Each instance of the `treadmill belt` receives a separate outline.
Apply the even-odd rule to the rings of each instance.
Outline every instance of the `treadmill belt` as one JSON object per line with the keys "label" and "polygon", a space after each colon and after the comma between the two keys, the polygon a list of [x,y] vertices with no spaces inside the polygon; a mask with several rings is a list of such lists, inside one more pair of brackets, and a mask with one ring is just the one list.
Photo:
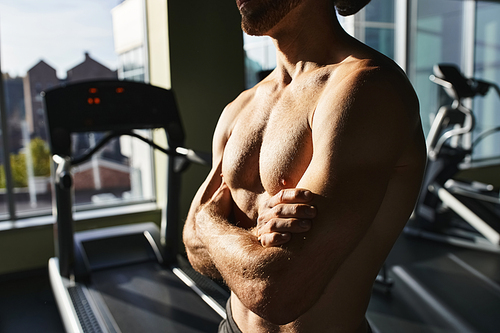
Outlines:
{"label": "treadmill belt", "polygon": [[92,310],[90,304],[89,304],[81,286],[82,285],[77,285],[68,288],[68,292],[70,296],[73,305],[83,331],[84,332],[103,333],[99,325],[98,319],[96,318],[96,314]]}
{"label": "treadmill belt", "polygon": [[223,319],[213,310],[192,290],[181,281],[171,270],[163,268],[156,263],[151,262],[117,268],[107,271],[97,271],[92,274],[92,288],[98,290],[122,333],[135,332],[146,332],[151,333],[155,332],[204,333],[217,332],[219,323]]}

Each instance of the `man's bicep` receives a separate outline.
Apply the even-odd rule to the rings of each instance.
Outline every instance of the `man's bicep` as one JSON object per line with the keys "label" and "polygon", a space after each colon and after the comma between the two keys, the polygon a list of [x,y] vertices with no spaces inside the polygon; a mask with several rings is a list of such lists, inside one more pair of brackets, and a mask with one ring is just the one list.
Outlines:
{"label": "man's bicep", "polygon": [[[297,186],[311,191],[315,195],[312,204],[316,207],[317,215],[313,221],[312,234],[307,237],[306,241],[333,247],[329,253],[330,256],[338,255],[340,260],[356,245],[372,223],[383,201],[390,178],[392,169],[388,164],[375,161],[358,162],[354,161],[347,162],[347,158],[345,158],[346,163],[331,163],[313,160]],[[342,155],[337,158],[342,159]]]}
{"label": "man's bicep", "polygon": [[212,167],[207,177],[200,187],[196,194],[192,205],[198,206],[208,201],[215,192],[217,188],[221,185],[222,179],[222,161],[226,144],[229,137],[234,116],[228,111],[229,105],[223,111],[219,119],[212,138]]}
{"label": "man's bicep", "polygon": [[213,136],[212,151],[212,167],[204,182],[200,186],[195,195],[192,201],[184,227],[183,232],[183,241],[185,245],[189,260],[194,268],[201,273],[216,278],[221,278],[220,274],[214,264],[204,244],[199,238],[197,234],[197,215],[202,206],[209,201],[220,186],[222,182],[222,161],[225,145],[227,141],[227,128],[228,124],[227,117],[221,116]]}
{"label": "man's bicep", "polygon": [[405,115],[398,115],[400,105],[386,106],[383,101],[375,101],[355,100],[349,106],[337,105],[335,109],[317,109],[314,116],[312,128],[313,142],[313,156],[309,165],[296,187],[310,190],[314,195],[313,205],[317,208],[317,216],[313,221],[313,226],[306,236],[293,237],[288,248],[295,254],[297,271],[304,267],[310,267],[308,277],[299,272],[290,273],[305,280],[296,282],[300,285],[308,281],[313,282],[310,294],[316,297],[320,296],[344,260],[357,247],[372,224],[382,204],[396,165],[409,137],[408,133],[411,129]]}
{"label": "man's bicep", "polygon": [[401,101],[395,100],[389,102],[379,96],[386,96],[389,92],[387,88],[374,84],[366,84],[349,98],[339,99],[333,93],[331,98],[320,104],[315,112],[311,127],[313,146],[313,155],[309,165],[296,187],[307,189],[330,202],[326,210],[341,209],[360,210],[361,205],[366,214],[370,215],[364,207],[371,206],[376,210],[380,203],[392,173],[411,136],[413,125]]}

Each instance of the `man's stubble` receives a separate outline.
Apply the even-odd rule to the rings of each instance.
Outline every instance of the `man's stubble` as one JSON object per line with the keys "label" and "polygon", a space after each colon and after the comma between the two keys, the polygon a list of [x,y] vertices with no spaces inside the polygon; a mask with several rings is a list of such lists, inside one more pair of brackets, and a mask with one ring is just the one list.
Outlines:
{"label": "man's stubble", "polygon": [[251,4],[247,7],[255,7],[250,9],[245,7],[241,9],[242,21],[242,28],[245,33],[256,36],[261,36],[267,33],[275,26],[291,11],[300,4],[301,0],[253,0],[261,3],[257,6],[251,6],[255,4]]}

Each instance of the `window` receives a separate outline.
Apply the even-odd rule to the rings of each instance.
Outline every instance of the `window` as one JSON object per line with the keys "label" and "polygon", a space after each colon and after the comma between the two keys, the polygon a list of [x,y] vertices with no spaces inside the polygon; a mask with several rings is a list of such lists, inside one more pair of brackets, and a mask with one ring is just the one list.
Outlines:
{"label": "window", "polygon": [[394,0],[381,0],[372,2],[350,19],[354,21],[354,36],[366,44],[391,58],[394,58],[394,37],[395,23],[394,10],[395,12]]}
{"label": "window", "polygon": [[[349,17],[339,17],[340,22],[346,31],[350,33],[368,45],[394,59],[395,47],[395,38],[394,34],[395,26],[395,5],[394,0],[380,0],[378,1],[373,1],[357,14]],[[271,38],[265,36],[261,37],[251,36],[244,34],[245,66],[246,84],[246,88],[251,88],[269,73],[276,65],[276,50]]]}
{"label": "window", "polygon": [[[476,78],[485,80],[500,85],[500,4],[496,3],[481,2],[477,4],[475,42],[475,54],[474,69]],[[474,102],[474,110],[476,110],[476,127],[473,138],[474,141],[480,134],[500,126],[500,97],[492,88],[486,97],[477,97]],[[474,149],[473,159],[480,159],[500,156],[500,132],[496,131],[483,139]]]}
{"label": "window", "polygon": [[[500,83],[499,49],[500,23],[498,19],[500,12],[500,4],[492,2],[475,1],[433,0],[411,0],[410,5],[410,15],[409,68],[408,73],[419,97],[424,131],[428,132],[434,115],[440,106],[449,102],[448,98],[441,88],[429,80],[433,65],[440,63],[451,63],[457,65],[466,77],[473,77],[496,83]],[[485,98],[480,96],[465,102],[468,107],[472,107],[476,118],[476,126],[472,136],[472,143],[478,138],[481,133],[500,126],[500,117],[498,111],[500,107],[500,100],[492,88],[490,92]],[[473,160],[496,157],[500,156],[500,146],[497,142],[500,138],[500,132],[497,131],[487,136],[474,148]]]}
{"label": "window", "polygon": [[251,88],[262,79],[272,70],[276,67],[276,50],[271,38],[266,36],[260,37],[254,36],[250,36],[244,33],[245,67],[246,89]]}
{"label": "window", "polygon": [[138,47],[125,52],[120,55],[120,62],[119,77],[126,80],[141,81],[145,81],[144,52],[144,47]]}
{"label": "window", "polygon": [[[3,0],[0,4],[0,43],[2,80],[0,154],[0,219],[15,219],[26,216],[51,214],[52,198],[50,179],[50,166],[51,162],[41,93],[47,89],[84,80],[121,78],[145,81],[146,74],[144,33],[131,44],[125,45],[127,41],[116,22],[122,23],[134,19],[135,24],[144,24],[144,14],[136,9],[142,9],[143,0],[96,0],[78,1],[56,0]],[[151,201],[155,199],[154,193],[151,150],[145,144],[134,139],[125,138],[112,141],[90,161],[73,169],[75,182],[75,202],[77,206],[94,207],[109,204],[113,205],[131,201],[138,202]],[[79,155],[100,140],[104,133],[84,133],[73,136],[73,152]],[[134,4],[132,14],[127,8]]]}
{"label": "window", "polygon": [[462,2],[453,0],[420,0],[413,1],[410,26],[411,35],[409,75],[416,90],[420,101],[422,120],[425,133],[428,133],[434,115],[442,104],[440,93],[440,88],[429,80],[434,64],[447,62],[462,66],[463,60],[462,53],[464,37],[463,33],[463,25],[464,11]]}

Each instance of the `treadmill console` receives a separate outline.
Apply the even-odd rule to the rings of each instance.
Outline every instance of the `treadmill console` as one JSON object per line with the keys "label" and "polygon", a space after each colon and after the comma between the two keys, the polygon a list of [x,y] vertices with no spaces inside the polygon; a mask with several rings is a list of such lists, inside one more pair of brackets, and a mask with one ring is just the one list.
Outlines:
{"label": "treadmill console", "polygon": [[45,92],[44,97],[46,115],[53,154],[70,156],[70,137],[72,133],[81,132],[104,131],[129,131],[135,129],[141,129],[164,128],[170,139],[180,142],[184,140],[184,135],[174,96],[172,91],[143,83],[130,81],[108,80],[85,82],[62,86]]}

